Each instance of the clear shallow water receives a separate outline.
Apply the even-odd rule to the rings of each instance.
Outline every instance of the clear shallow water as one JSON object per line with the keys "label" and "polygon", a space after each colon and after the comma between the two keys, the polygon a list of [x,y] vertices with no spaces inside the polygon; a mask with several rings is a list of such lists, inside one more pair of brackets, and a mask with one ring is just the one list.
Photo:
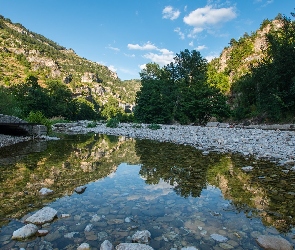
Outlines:
{"label": "clear shallow water", "polygon": [[[93,249],[99,249],[101,243],[107,238],[114,245],[124,242],[130,242],[130,237],[138,230],[149,230],[151,234],[150,245],[155,249],[167,249],[194,246],[199,249],[260,249],[254,239],[260,235],[280,235],[291,242],[294,235],[295,173],[281,171],[286,169],[267,162],[259,162],[233,155],[211,154],[205,157],[198,151],[190,147],[144,140],[136,140],[104,135],[89,135],[87,136],[65,136],[62,141],[51,142],[41,147],[27,146],[31,150],[24,150],[26,144],[18,149],[0,152],[1,175],[0,180],[1,195],[0,230],[0,249],[7,249],[60,249],[75,249],[83,242],[89,243]],[[50,232],[45,237],[37,237],[24,241],[10,241],[13,231],[23,226],[22,219],[46,205],[58,210],[58,219],[43,228]],[[54,195],[43,198],[37,192],[43,187],[47,187],[55,191]],[[217,233],[229,239],[224,243],[218,242],[210,236]],[[86,185],[88,189],[82,194],[77,194],[72,190],[79,185]],[[252,165],[254,170],[248,173],[242,172],[241,167]],[[61,218],[61,214],[70,214],[69,218]],[[91,227],[88,233],[84,231],[87,226]],[[38,152],[37,148],[42,148],[43,152]]]}

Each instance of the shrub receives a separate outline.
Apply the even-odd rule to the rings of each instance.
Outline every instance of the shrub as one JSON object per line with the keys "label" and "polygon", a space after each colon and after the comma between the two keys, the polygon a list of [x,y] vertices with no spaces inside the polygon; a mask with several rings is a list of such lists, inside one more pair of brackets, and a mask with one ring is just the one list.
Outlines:
{"label": "shrub", "polygon": [[35,111],[31,111],[28,116],[25,120],[32,123],[36,123],[44,125],[47,127],[47,131],[50,132],[51,132],[51,125],[52,125],[49,119],[46,118],[42,112],[38,111],[34,112]]}
{"label": "shrub", "polygon": [[119,119],[116,117],[109,119],[106,124],[106,127],[114,128],[118,127],[119,123]]}
{"label": "shrub", "polygon": [[152,130],[162,129],[160,128],[162,127],[158,124],[153,124],[155,123],[148,125],[148,128]]}

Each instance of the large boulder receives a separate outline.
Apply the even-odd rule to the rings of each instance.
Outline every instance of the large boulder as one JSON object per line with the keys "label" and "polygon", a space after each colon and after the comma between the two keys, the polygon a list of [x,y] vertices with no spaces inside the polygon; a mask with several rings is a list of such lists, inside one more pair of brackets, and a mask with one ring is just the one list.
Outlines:
{"label": "large boulder", "polygon": [[50,222],[56,217],[57,213],[58,212],[54,209],[49,207],[45,207],[38,211],[34,214],[26,219],[25,222],[30,223],[37,224],[35,225],[40,225],[44,224],[48,222]]}
{"label": "large boulder", "polygon": [[132,237],[132,241],[136,243],[148,244],[149,241],[151,237],[151,233],[147,230],[142,230],[144,231],[137,231]]}
{"label": "large boulder", "polygon": [[293,250],[293,247],[291,243],[285,239],[279,236],[261,235],[263,236],[259,236],[256,240],[259,246],[267,250]]}

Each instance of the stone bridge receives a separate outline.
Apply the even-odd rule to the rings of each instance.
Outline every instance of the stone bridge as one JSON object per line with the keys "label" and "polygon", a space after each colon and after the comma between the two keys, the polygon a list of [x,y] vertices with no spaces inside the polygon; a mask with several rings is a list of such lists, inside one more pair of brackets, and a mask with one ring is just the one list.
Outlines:
{"label": "stone bridge", "polygon": [[12,135],[21,136],[32,136],[36,137],[47,134],[47,130],[46,126],[34,123],[29,123],[17,117],[0,114],[0,134]]}

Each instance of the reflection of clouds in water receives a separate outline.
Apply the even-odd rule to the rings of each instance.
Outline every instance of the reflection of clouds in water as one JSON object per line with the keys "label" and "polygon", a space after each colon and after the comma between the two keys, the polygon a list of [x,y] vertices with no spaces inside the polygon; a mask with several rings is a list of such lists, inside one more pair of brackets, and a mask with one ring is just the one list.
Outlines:
{"label": "reflection of clouds in water", "polygon": [[[160,180],[158,184],[150,185],[149,185],[144,188],[152,193],[149,194],[144,196],[145,199],[148,200],[153,200],[161,196],[164,196],[172,192],[173,192],[173,190],[174,186],[173,186],[161,179]],[[158,192],[155,192],[156,191]]]}
{"label": "reflection of clouds in water", "polygon": [[106,176],[109,178],[114,178],[115,176],[115,172],[113,172],[108,175]]}

